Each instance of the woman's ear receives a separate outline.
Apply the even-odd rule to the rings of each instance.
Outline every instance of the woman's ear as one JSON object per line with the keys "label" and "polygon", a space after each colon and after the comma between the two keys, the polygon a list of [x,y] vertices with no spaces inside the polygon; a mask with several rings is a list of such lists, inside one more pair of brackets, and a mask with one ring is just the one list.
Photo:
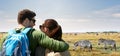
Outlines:
{"label": "woman's ear", "polygon": [[43,26],[41,25],[39,25],[39,29],[43,32],[45,32],[45,30]]}
{"label": "woman's ear", "polygon": [[44,28],[44,32],[49,32],[49,29],[45,27]]}
{"label": "woman's ear", "polygon": [[41,29],[41,27],[43,26],[39,25],[39,29]]}
{"label": "woman's ear", "polygon": [[39,30],[40,28],[43,32],[48,33],[49,29],[45,27],[44,27],[41,25],[39,25]]}

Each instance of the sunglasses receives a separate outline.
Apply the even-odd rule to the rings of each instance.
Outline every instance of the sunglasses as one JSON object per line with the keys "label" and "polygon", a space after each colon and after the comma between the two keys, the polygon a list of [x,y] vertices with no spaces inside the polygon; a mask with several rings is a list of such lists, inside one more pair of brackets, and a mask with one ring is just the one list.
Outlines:
{"label": "sunglasses", "polygon": [[31,19],[31,22],[32,20],[34,24],[36,21],[35,19]]}

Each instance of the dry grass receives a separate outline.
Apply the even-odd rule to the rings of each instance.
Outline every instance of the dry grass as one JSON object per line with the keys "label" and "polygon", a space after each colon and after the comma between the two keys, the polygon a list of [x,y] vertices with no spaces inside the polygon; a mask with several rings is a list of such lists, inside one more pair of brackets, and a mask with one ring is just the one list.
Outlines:
{"label": "dry grass", "polygon": [[7,34],[5,33],[0,33],[0,51],[1,49],[1,45],[2,39],[1,38]]}
{"label": "dry grass", "polygon": [[[75,34],[63,34],[63,39],[67,42],[68,42],[70,46],[69,50],[71,54],[71,56],[120,56],[120,34],[119,33],[115,33],[111,34],[113,33],[108,34],[100,33],[98,35],[94,34],[80,33],[82,34],[73,35]],[[116,52],[113,48],[113,50],[107,49],[109,50],[105,50],[101,47],[103,47],[103,45],[99,45],[101,46],[97,45],[97,41],[99,38],[112,39],[116,41],[117,45],[117,50]],[[90,40],[91,43],[92,41],[93,48],[94,49],[90,52],[85,49],[84,51],[79,49],[79,46],[75,51],[71,50],[73,49],[73,44],[77,41],[82,40],[85,39]]]}

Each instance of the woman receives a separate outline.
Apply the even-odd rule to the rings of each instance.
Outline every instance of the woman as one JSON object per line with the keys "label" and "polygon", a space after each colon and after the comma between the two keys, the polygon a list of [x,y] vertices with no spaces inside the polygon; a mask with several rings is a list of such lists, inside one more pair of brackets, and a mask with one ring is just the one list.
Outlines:
{"label": "woman", "polygon": [[[62,41],[63,41],[62,38],[62,29],[60,25],[58,24],[56,20],[52,19],[46,19],[44,23],[38,27],[42,30],[42,31],[50,37],[57,40]],[[68,51],[62,52],[53,51],[48,49],[46,49],[46,56],[70,56],[70,53]]]}

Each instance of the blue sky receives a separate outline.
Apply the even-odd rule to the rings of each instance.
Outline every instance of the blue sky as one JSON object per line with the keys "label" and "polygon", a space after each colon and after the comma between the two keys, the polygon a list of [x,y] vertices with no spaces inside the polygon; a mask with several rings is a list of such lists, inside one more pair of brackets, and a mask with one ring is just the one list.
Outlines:
{"label": "blue sky", "polygon": [[35,17],[37,20],[35,28],[38,29],[38,25],[42,24],[45,19],[52,18],[58,21],[58,23],[62,26],[63,32],[90,32],[107,31],[120,31],[120,0],[1,0],[0,3],[0,21],[1,19],[0,26],[0,32],[7,31],[13,28],[17,27],[17,15],[20,10],[25,9],[29,9],[35,12],[36,12],[37,16]]}

